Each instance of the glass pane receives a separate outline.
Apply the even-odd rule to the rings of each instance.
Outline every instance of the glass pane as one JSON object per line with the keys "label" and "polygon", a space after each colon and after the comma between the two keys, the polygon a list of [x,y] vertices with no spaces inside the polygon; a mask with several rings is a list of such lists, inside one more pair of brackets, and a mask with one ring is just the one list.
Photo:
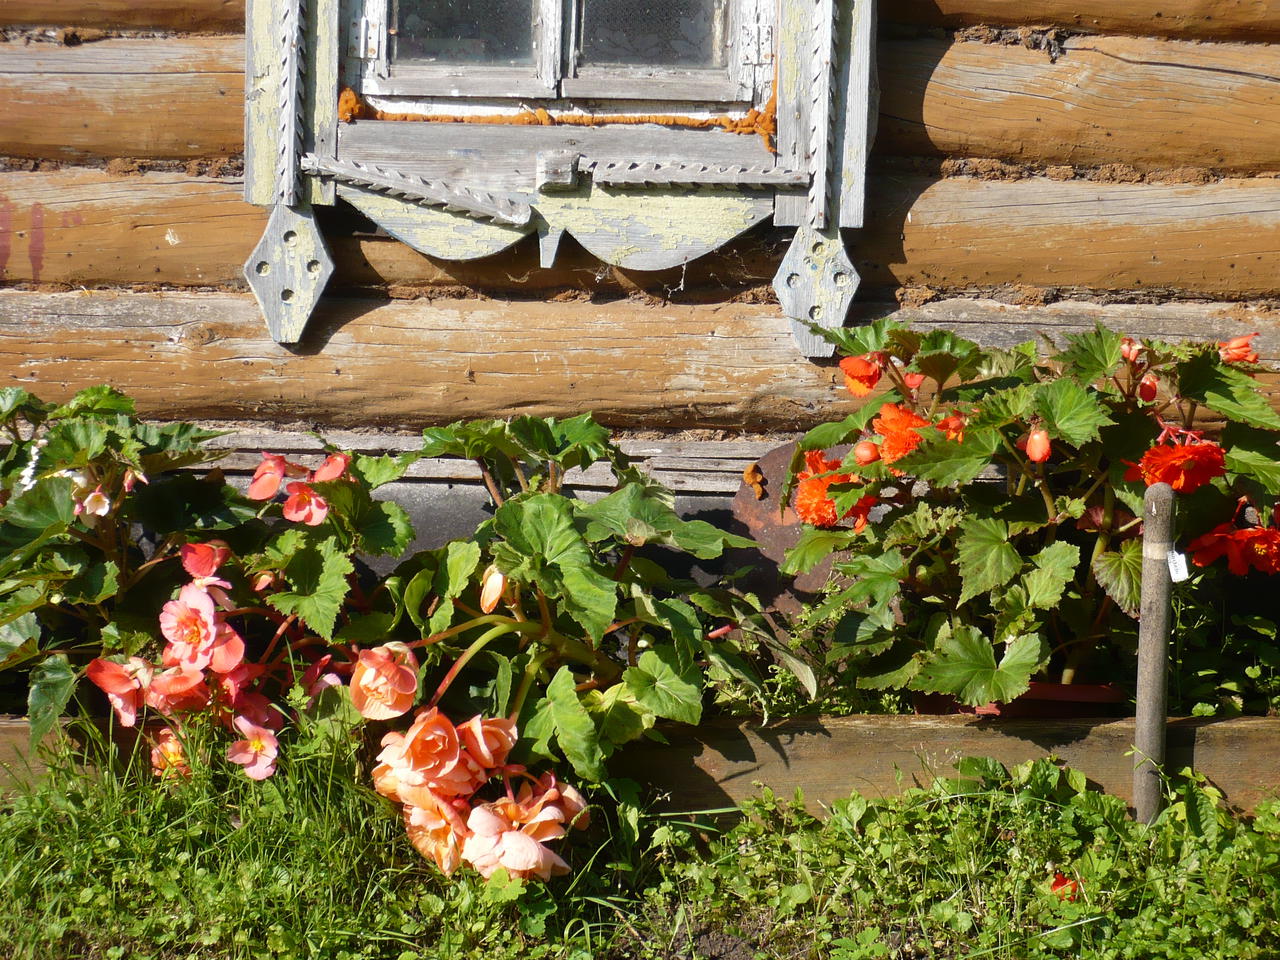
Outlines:
{"label": "glass pane", "polygon": [[392,0],[392,59],[398,62],[501,65],[530,65],[533,61],[532,26],[534,0]]}
{"label": "glass pane", "polygon": [[721,67],[725,65],[726,0],[583,0],[581,39],[581,63],[593,65],[629,65],[695,67]]}

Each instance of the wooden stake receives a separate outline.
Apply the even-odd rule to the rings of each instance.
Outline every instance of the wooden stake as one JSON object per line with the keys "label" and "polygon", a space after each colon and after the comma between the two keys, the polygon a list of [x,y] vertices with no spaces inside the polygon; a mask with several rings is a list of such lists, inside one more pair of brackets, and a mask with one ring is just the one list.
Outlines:
{"label": "wooden stake", "polygon": [[1139,634],[1136,723],[1135,728],[1134,802],[1137,819],[1150,823],[1159,812],[1162,796],[1161,768],[1166,758],[1167,683],[1171,580],[1169,566],[1169,553],[1173,546],[1174,492],[1168,484],[1158,483],[1148,488],[1144,497],[1143,556]]}

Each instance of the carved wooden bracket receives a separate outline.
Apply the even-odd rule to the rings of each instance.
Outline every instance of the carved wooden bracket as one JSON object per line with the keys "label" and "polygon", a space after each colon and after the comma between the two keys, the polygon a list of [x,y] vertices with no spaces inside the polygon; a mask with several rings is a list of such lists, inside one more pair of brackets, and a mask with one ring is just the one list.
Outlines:
{"label": "carved wooden bracket", "polygon": [[[536,63],[539,88],[552,91],[531,108],[480,67],[458,67],[448,96],[440,96],[438,77],[411,97],[389,51],[387,0],[247,0],[246,199],[274,209],[266,231],[245,270],[275,340],[298,341],[333,267],[310,207],[345,200],[406,244],[432,256],[460,261],[491,255],[536,232],[544,268],[553,264],[562,235],[570,233],[591,253],[610,264],[644,271],[678,266],[715,249],[768,217],[798,230],[774,283],[806,356],[829,356],[833,350],[812,328],[841,326],[859,283],[839,230],[862,226],[866,161],[876,112],[873,0],[728,0],[725,24],[733,68],[720,77],[704,70],[646,80],[646,101],[632,102],[602,80],[608,115],[583,118],[567,94],[591,90],[587,73],[559,81],[560,60],[548,55]],[[538,30],[562,17],[568,31],[541,34],[572,45],[574,0],[539,0]],[[378,118],[338,123],[339,92],[347,86],[368,97]],[[658,117],[651,98],[669,100]]]}

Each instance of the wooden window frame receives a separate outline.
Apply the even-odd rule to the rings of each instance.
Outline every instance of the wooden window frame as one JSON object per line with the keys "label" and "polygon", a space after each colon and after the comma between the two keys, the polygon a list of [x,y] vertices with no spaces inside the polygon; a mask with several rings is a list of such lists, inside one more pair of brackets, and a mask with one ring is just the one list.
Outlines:
{"label": "wooden window frame", "polygon": [[726,62],[723,68],[641,67],[604,67],[578,64],[576,0],[533,0],[532,37],[534,56],[529,68],[477,64],[396,64],[390,54],[390,0],[347,0],[348,58],[357,64],[362,93],[370,96],[470,100],[517,99],[543,102],[590,101],[643,101],[696,103],[728,108],[762,106],[768,84],[761,83],[759,64],[768,59],[773,33],[774,0],[727,0]]}

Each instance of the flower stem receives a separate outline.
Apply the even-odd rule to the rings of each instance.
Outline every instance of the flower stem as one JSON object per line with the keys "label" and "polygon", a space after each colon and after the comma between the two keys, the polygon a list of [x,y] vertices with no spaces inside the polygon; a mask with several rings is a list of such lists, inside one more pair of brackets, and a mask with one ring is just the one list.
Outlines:
{"label": "flower stem", "polygon": [[487,631],[474,641],[458,658],[445,676],[429,703],[428,707],[435,707],[458,674],[473,657],[480,652],[493,640],[499,637],[516,631],[519,625],[510,622],[499,624]]}

